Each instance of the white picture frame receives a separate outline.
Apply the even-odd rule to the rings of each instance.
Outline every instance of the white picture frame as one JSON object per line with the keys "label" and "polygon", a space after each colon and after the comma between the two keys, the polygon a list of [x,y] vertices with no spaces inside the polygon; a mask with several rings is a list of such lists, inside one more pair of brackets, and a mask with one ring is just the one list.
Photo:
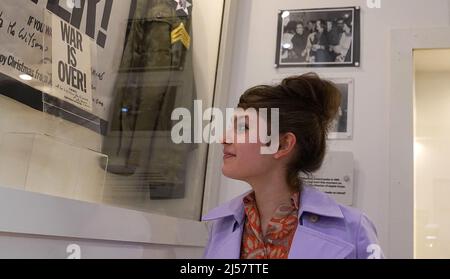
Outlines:
{"label": "white picture frame", "polygon": [[[327,137],[328,140],[351,140],[353,137],[353,116],[354,94],[355,82],[353,78],[333,78],[320,75],[321,78],[328,80],[332,82],[337,86],[341,93],[341,105],[337,115],[335,119],[330,125]],[[278,84],[285,78],[293,75],[286,75],[281,78],[273,79],[270,84],[274,85]]]}

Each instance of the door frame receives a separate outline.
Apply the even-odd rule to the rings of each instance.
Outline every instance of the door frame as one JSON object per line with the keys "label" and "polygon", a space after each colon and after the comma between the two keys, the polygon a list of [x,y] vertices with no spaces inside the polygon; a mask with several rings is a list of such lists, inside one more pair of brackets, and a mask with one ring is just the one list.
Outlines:
{"label": "door frame", "polygon": [[441,28],[405,29],[392,30],[390,39],[391,45],[390,59],[391,63],[390,72],[390,96],[389,159],[390,167],[389,174],[389,258],[414,258],[414,252],[414,134],[414,70],[413,51],[417,49],[429,49],[450,48],[450,27]]}

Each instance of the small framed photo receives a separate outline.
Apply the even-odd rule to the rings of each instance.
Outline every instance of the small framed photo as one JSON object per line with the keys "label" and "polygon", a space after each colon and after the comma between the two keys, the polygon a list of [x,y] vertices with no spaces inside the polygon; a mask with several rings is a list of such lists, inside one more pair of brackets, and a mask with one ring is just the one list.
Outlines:
{"label": "small framed photo", "polygon": [[350,78],[327,78],[331,81],[336,85],[339,90],[341,94],[341,105],[339,108],[336,118],[332,122],[330,126],[328,135],[328,139],[352,139],[353,127],[353,109],[354,87],[354,80]]}
{"label": "small framed photo", "polygon": [[275,67],[360,67],[360,7],[345,7],[343,8],[309,9],[287,10],[280,10],[278,16],[278,28],[277,35],[276,56]]}

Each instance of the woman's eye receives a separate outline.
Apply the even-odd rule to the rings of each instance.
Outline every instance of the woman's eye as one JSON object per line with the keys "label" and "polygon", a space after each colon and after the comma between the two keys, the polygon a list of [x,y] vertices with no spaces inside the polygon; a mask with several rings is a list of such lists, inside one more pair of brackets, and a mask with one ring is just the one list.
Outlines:
{"label": "woman's eye", "polygon": [[244,132],[249,128],[244,124],[238,124],[237,127],[237,131],[240,132]]}

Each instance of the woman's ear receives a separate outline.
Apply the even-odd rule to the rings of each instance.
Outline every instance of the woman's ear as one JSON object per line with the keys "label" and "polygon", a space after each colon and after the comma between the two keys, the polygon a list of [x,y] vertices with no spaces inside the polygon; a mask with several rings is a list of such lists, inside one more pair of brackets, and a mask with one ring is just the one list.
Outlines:
{"label": "woman's ear", "polygon": [[294,150],[296,143],[296,136],[291,131],[280,136],[279,143],[279,147],[278,151],[274,154],[274,159],[279,159],[289,155]]}

